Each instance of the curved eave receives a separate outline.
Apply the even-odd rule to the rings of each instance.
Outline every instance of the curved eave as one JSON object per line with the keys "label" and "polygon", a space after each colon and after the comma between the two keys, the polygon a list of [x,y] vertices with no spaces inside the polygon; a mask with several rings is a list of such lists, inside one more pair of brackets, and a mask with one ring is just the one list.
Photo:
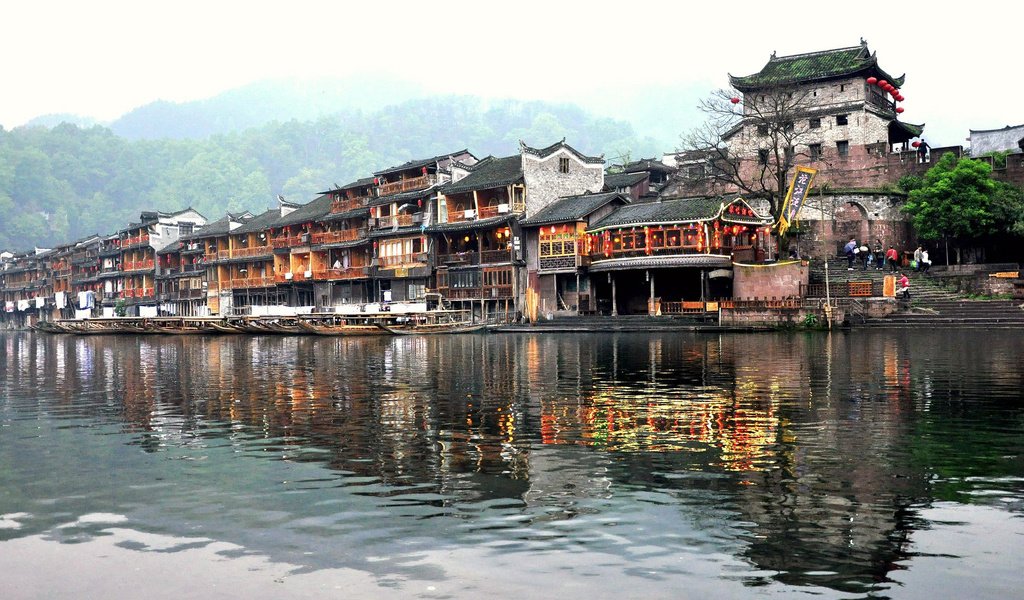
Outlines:
{"label": "curved eave", "polygon": [[732,263],[732,258],[726,255],[708,254],[682,254],[680,255],[631,257],[594,261],[589,268],[590,272],[601,272],[647,268],[703,267],[730,267]]}

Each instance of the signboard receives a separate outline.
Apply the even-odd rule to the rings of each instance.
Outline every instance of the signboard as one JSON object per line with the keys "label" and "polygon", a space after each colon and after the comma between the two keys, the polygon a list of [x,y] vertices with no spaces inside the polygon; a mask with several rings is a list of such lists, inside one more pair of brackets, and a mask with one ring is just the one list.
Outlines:
{"label": "signboard", "polygon": [[793,222],[795,222],[808,194],[817,171],[813,168],[796,166],[794,176],[779,214],[778,233],[782,237]]}

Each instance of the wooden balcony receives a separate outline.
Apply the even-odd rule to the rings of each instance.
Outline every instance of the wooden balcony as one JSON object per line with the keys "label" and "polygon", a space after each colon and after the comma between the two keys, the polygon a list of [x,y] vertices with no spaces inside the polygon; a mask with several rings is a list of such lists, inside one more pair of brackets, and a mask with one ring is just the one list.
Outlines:
{"label": "wooden balcony", "polygon": [[474,251],[463,252],[437,255],[437,264],[440,265],[450,264],[455,265],[475,265],[479,264],[479,254]]}
{"label": "wooden balcony", "polygon": [[416,224],[422,222],[422,214],[400,214],[381,217],[378,218],[376,228],[379,229],[389,229],[396,226],[401,227],[408,227]]}
{"label": "wooden balcony", "polygon": [[499,263],[510,262],[512,259],[512,255],[510,249],[503,249],[499,250],[483,250],[481,253],[481,264],[494,263]]}
{"label": "wooden balcony", "polygon": [[122,271],[127,272],[151,270],[154,270],[154,261],[150,258],[149,260],[137,261],[126,261],[123,265]]}
{"label": "wooden balcony", "polygon": [[421,176],[388,183],[378,186],[378,196],[381,197],[408,191],[427,188],[436,182],[436,175],[427,174]]}
{"label": "wooden balcony", "polygon": [[278,249],[295,247],[301,245],[301,236],[293,236],[289,237],[284,237],[274,238],[271,240],[271,244],[274,249]]}
{"label": "wooden balcony", "polygon": [[362,197],[339,199],[332,201],[330,212],[333,213],[340,213],[361,208],[367,205],[370,199],[369,196]]}
{"label": "wooden balcony", "polygon": [[[206,297],[206,291],[202,289],[180,289],[176,294],[177,299],[200,299]],[[174,295],[172,293],[172,298]]]}
{"label": "wooden balcony", "polygon": [[366,278],[368,275],[368,267],[362,266],[358,267],[350,267],[346,269],[329,269],[315,270],[311,273],[314,280],[327,281],[357,279]]}
{"label": "wooden balcony", "polygon": [[348,230],[332,231],[315,233],[311,235],[311,244],[329,244],[345,242],[357,240],[366,237],[366,229],[346,229]]}
{"label": "wooden balcony", "polygon": [[246,289],[272,287],[277,283],[276,277],[253,277],[251,278],[240,278],[227,280],[220,282],[219,288],[223,290],[234,289]]}
{"label": "wooden balcony", "polygon": [[305,272],[296,272],[292,273],[280,273],[275,275],[275,282],[279,284],[282,283],[290,283],[294,282],[305,281],[308,279],[305,274]]}
{"label": "wooden balcony", "polygon": [[391,268],[408,265],[426,265],[428,258],[427,253],[416,253],[414,254],[407,254],[394,256],[378,257],[377,264],[379,268]]}
{"label": "wooden balcony", "polygon": [[249,258],[273,255],[273,246],[269,245],[263,245],[265,246],[246,247],[236,248],[231,250],[231,258]]}

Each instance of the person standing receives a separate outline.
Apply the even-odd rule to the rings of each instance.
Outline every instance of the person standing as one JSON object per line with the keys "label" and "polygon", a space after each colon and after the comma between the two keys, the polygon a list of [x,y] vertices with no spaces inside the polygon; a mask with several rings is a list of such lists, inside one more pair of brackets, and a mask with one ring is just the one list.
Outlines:
{"label": "person standing", "polygon": [[844,246],[844,251],[847,257],[848,261],[848,271],[853,271],[853,265],[857,251],[857,243],[855,238],[851,238],[849,242]]}
{"label": "person standing", "polygon": [[923,272],[927,274],[931,265],[931,261],[927,249],[923,249],[921,255],[921,260],[919,264]]}
{"label": "person standing", "polygon": [[885,250],[881,240],[876,238],[874,250],[874,254],[876,270],[883,270],[885,261]]}
{"label": "person standing", "polygon": [[886,254],[886,259],[890,267],[891,273],[896,273],[899,260],[897,251],[895,250],[894,246],[890,246],[890,247]]}
{"label": "person standing", "polygon": [[921,271],[922,252],[923,252],[922,246],[919,245],[914,252],[914,265],[915,271]]}
{"label": "person standing", "polygon": [[871,260],[871,255],[869,247],[866,244],[859,247],[860,256],[862,263],[862,270],[866,271]]}

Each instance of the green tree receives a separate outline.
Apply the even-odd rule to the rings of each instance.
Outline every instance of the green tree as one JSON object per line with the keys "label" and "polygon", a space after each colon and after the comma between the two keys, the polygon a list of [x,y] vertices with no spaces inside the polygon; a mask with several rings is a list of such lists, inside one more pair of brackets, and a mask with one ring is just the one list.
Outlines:
{"label": "green tree", "polygon": [[[947,153],[931,168],[926,172],[920,186],[910,191],[908,201],[902,209],[910,216],[919,238],[931,242],[943,241],[956,249],[958,263],[960,250],[965,245],[996,233],[1003,224],[999,222],[999,218],[1007,218],[1012,212],[1008,206],[999,215],[994,201],[1002,189],[991,177],[991,166],[985,162],[966,158],[958,159],[953,153]],[[1005,200],[1012,203],[1012,196],[1005,196]]]}

